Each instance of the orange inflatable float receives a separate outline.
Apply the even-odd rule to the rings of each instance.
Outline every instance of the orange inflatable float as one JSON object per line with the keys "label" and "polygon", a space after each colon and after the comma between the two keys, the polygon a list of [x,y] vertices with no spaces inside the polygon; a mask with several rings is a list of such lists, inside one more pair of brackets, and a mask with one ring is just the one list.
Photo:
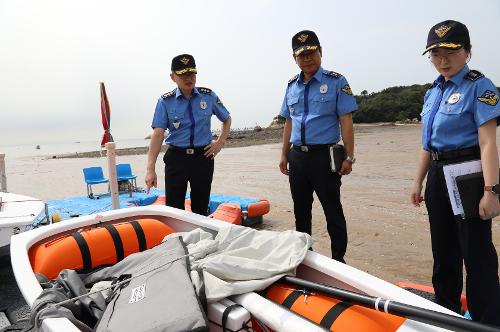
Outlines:
{"label": "orange inflatable float", "polygon": [[279,282],[270,287],[265,293],[265,297],[275,302],[283,305],[287,307],[291,310],[331,331],[341,332],[346,331],[357,331],[386,332],[395,331],[404,323],[405,318],[400,317],[360,306],[351,304],[323,294],[307,292],[291,284]]}
{"label": "orange inflatable float", "polygon": [[167,225],[156,219],[139,219],[141,220],[106,225],[82,230],[32,246],[29,251],[29,257],[34,272],[40,273],[50,279],[56,278],[62,269],[71,269],[83,271],[89,271],[97,267],[116,263],[131,254],[149,249],[160,243],[165,236],[176,231]]}
{"label": "orange inflatable float", "polygon": [[[410,292],[430,300],[433,301],[435,292],[433,287],[423,285],[409,282],[397,282],[396,285]],[[460,299],[463,312],[465,312],[468,310],[466,296],[462,294]]]}
{"label": "orange inflatable float", "polygon": [[[216,209],[211,205],[211,210],[216,210],[208,216],[209,217],[227,222],[233,224],[246,226],[250,226],[262,222],[264,215],[270,212],[270,204],[269,200],[262,198],[258,199],[249,199],[255,202],[245,204],[227,203],[223,203],[216,205]],[[159,196],[151,205],[166,205],[166,196]],[[191,201],[188,197],[185,201],[185,211],[191,211]],[[217,198],[222,197],[225,197],[221,195],[212,195]],[[237,196],[227,196],[231,198]]]}

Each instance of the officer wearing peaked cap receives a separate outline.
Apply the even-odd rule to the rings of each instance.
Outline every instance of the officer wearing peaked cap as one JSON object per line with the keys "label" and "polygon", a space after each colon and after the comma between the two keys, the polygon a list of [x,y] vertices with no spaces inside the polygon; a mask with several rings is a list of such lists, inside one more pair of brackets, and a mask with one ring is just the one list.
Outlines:
{"label": "officer wearing peaked cap", "polygon": [[[500,290],[498,274],[498,257],[492,241],[492,218],[500,214],[499,161],[496,142],[496,129],[500,114],[499,93],[493,83],[481,73],[475,70],[470,70],[467,64],[470,59],[471,46],[468,28],[463,24],[451,19],[437,24],[430,29],[424,54],[429,53],[429,58],[439,75],[425,95],[422,113],[422,147],[419,154],[419,161],[410,199],[416,207],[425,199],[421,196],[423,179],[427,176],[425,203],[428,211],[434,262],[432,279],[438,303],[456,312],[460,312],[460,299],[463,283],[463,262],[467,272],[466,281],[468,309],[473,320],[494,325],[500,326]],[[476,159],[481,161],[485,186],[483,195],[479,205],[479,216],[464,218],[454,215],[444,178],[443,166]]]}
{"label": "officer wearing peaked cap", "polygon": [[[181,54],[172,59],[170,78],[176,83],[177,88],[161,96],[158,100],[152,123],[153,132],[149,149],[146,179],[147,191],[152,187],[157,187],[157,178],[155,166],[164,137],[168,148],[163,158],[165,165],[165,183],[166,205],[181,209],[185,209],[185,199],[188,181],[190,185],[191,211],[197,214],[207,215],[214,168],[214,158],[221,150],[230,131],[231,117],[222,102],[211,89],[200,87],[195,87],[197,70],[194,58],[188,54]],[[221,132],[217,140],[212,142],[211,123],[212,114],[216,116],[222,123]]]}
{"label": "officer wearing peaked cap", "polygon": [[[347,245],[346,222],[340,198],[341,176],[350,174],[354,161],[354,132],[351,114],[357,110],[356,102],[346,78],[335,72],[326,70],[321,67],[322,49],[317,35],[313,31],[303,30],[294,35],[292,39],[293,57],[301,71],[288,82],[280,113],[286,120],[284,128],[282,152],[279,167],[282,173],[289,176],[289,181],[294,207],[296,230],[312,234],[312,214],[313,192],[316,192],[325,213],[328,231],[331,241],[332,258],[343,263]],[[342,139],[347,157],[342,163],[340,169],[333,170],[331,166],[330,147],[336,144]]]}

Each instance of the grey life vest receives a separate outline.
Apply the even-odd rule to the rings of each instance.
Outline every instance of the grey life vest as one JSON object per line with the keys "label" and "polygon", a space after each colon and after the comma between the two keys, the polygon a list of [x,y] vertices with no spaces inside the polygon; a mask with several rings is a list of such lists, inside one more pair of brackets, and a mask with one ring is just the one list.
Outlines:
{"label": "grey life vest", "polygon": [[189,275],[190,268],[186,248],[180,237],[174,237],[149,250],[130,255],[120,262],[110,267],[102,269],[89,275],[84,281],[86,285],[115,278],[124,279],[131,276],[131,280],[120,287],[116,287],[108,300],[109,302],[95,329],[97,332],[106,331],[152,331],[208,331],[208,322],[200,302],[196,294]]}

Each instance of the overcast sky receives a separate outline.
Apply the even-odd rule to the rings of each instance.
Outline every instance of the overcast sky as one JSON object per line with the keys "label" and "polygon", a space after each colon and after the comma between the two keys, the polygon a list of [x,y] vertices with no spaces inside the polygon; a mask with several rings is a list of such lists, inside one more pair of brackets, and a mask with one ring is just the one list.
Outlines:
{"label": "overcast sky", "polygon": [[[50,0],[0,0],[0,145],[43,142],[100,140],[102,136],[99,102],[99,80],[105,82],[111,107],[111,128],[116,141],[127,138],[142,138],[151,132],[151,120],[158,97],[175,87],[169,77],[171,58],[180,53],[194,54],[198,69],[197,85],[211,88],[218,94],[233,116],[233,127],[267,126],[279,111],[288,79],[299,71],[291,56],[291,37],[301,29],[316,30],[323,47],[323,68],[340,72],[347,77],[354,93],[379,91],[389,86],[419,84],[433,81],[437,74],[425,56],[421,56],[429,28],[436,23],[448,19],[460,20],[469,27],[473,48],[471,68],[484,72],[496,85],[500,85],[500,0],[430,0],[408,1],[384,0],[316,1],[226,0],[196,1],[164,0],[160,1]],[[215,120],[212,128],[220,126]]]}

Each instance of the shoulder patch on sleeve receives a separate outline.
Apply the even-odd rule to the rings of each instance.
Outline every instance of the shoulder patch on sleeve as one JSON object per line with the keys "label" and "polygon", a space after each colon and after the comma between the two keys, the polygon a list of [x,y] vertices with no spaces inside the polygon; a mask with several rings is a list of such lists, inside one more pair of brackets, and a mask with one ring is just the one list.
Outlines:
{"label": "shoulder patch on sleeve", "polygon": [[289,78],[288,84],[290,84],[297,80],[299,78],[299,74],[298,74],[294,76],[290,79]]}
{"label": "shoulder patch on sleeve", "polygon": [[329,71],[325,70],[323,73],[326,75],[337,78],[339,78],[343,76],[339,73],[333,71]]}
{"label": "shoulder patch on sleeve", "polygon": [[163,99],[167,99],[173,96],[175,96],[176,92],[176,89],[175,89],[171,91],[166,93],[161,96]]}
{"label": "shoulder patch on sleeve", "polygon": [[480,72],[476,70],[471,70],[465,75],[465,79],[467,79],[473,81],[474,81],[480,78],[484,77],[484,75]]}
{"label": "shoulder patch on sleeve", "polygon": [[200,93],[207,94],[211,94],[212,92],[212,90],[208,88],[202,87],[198,87],[197,89]]}
{"label": "shoulder patch on sleeve", "polygon": [[494,92],[489,90],[486,90],[481,96],[477,98],[480,102],[484,103],[490,106],[496,106],[499,100],[499,96]]}
{"label": "shoulder patch on sleeve", "polygon": [[348,95],[352,96],[353,94],[351,89],[349,85],[350,84],[348,84],[344,85],[341,89],[342,91]]}
{"label": "shoulder patch on sleeve", "polygon": [[217,104],[221,104],[222,105],[223,104],[222,100],[218,97],[217,98],[216,104],[217,102]]}

